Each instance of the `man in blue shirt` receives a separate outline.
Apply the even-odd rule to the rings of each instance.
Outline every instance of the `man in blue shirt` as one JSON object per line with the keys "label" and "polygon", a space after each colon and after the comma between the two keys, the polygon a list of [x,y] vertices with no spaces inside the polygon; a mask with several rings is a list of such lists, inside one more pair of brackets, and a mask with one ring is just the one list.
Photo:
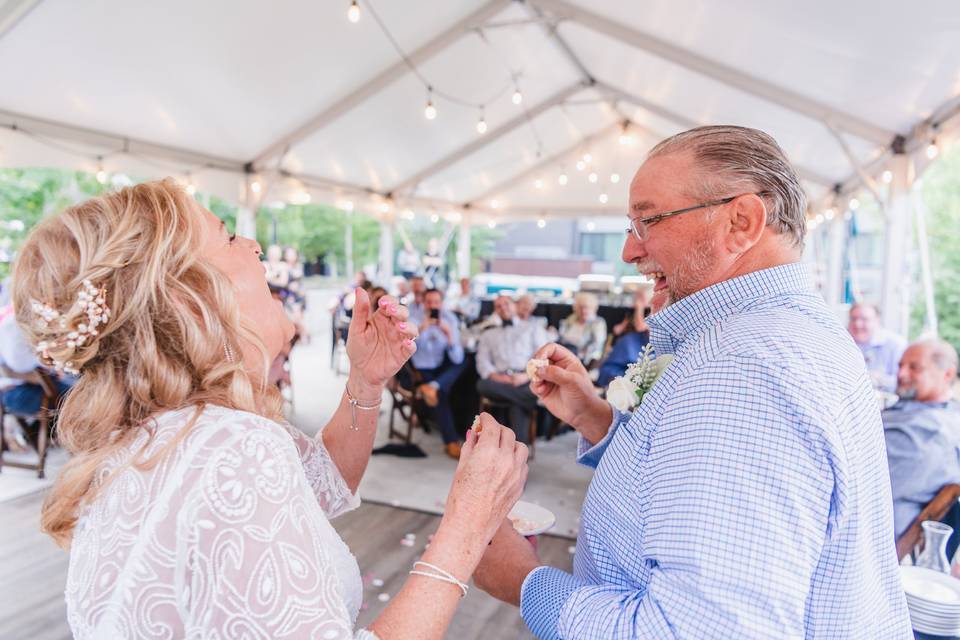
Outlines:
{"label": "man in blue shirt", "polygon": [[551,360],[531,387],[549,409],[581,432],[580,462],[596,468],[583,508],[572,574],[542,564],[531,545],[510,528],[501,526],[473,579],[497,598],[520,605],[524,621],[539,638],[587,639],[682,638],[784,638],[905,639],[912,637],[894,544],[890,489],[879,410],[859,351],[818,294],[800,260],[805,233],[805,198],[795,172],[772,137],[751,128],[723,126],[693,129],[659,143],[630,183],[629,227],[622,257],[655,282],[650,340],[657,354],[674,358],[633,414],[621,414],[597,397],[578,359],[557,345],[547,345],[536,355]]}
{"label": "man in blue shirt", "polygon": [[862,352],[866,366],[877,389],[888,392],[893,392],[896,386],[900,359],[906,347],[906,341],[900,336],[881,327],[879,312],[876,306],[863,303],[856,303],[851,306],[849,313],[848,329],[855,342]]}
{"label": "man in blue shirt", "polygon": [[443,308],[443,293],[437,289],[428,289],[423,294],[423,305],[410,306],[408,321],[417,323],[420,333],[417,342],[417,350],[411,359],[414,366],[423,378],[417,390],[431,410],[441,430],[446,452],[450,457],[459,458],[461,445],[459,436],[456,430],[449,395],[451,389],[465,369],[464,352],[460,338],[459,323],[455,313]]}
{"label": "man in blue shirt", "polygon": [[896,404],[882,413],[893,497],[895,532],[899,537],[944,484],[960,483],[960,405],[952,397],[952,388],[957,376],[958,358],[956,350],[947,342],[940,340],[926,340],[913,343],[904,353],[899,366],[897,393],[901,398]]}

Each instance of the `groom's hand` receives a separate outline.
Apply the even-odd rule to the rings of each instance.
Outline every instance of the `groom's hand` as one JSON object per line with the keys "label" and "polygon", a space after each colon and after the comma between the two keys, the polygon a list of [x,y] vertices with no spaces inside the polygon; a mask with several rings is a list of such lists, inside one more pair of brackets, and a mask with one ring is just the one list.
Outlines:
{"label": "groom's hand", "polygon": [[520,592],[524,580],[529,573],[543,564],[538,557],[533,544],[514,530],[509,520],[504,520],[487,549],[473,576],[476,586],[499,600],[518,606],[520,605]]}
{"label": "groom's hand", "polygon": [[539,382],[535,382],[530,385],[531,390],[553,415],[571,425],[589,441],[593,443],[599,442],[606,434],[613,419],[613,414],[609,404],[598,395],[587,372],[579,358],[567,349],[555,343],[550,343],[540,348],[532,358],[549,360],[550,365],[538,369]]}

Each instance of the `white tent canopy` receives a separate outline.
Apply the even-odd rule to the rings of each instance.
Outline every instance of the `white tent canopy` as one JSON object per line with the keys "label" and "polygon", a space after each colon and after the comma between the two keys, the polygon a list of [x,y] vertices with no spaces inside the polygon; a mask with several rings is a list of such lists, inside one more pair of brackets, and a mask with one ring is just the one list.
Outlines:
{"label": "white tent canopy", "polygon": [[[43,163],[95,164],[99,155],[107,168],[160,159],[165,162],[147,173],[188,174],[200,186],[214,167],[241,175],[246,167],[266,176],[279,169],[301,179],[305,187],[326,188],[349,197],[376,194],[422,206],[471,208],[495,214],[625,211],[627,180],[610,186],[612,172],[628,178],[648,147],[662,137],[696,124],[725,122],[759,127],[776,136],[800,171],[812,200],[857,176],[853,162],[879,175],[897,134],[915,147],[925,146],[957,108],[960,83],[960,10],[952,0],[930,1],[909,12],[899,3],[813,1],[802,3],[680,1],[440,0],[360,2],[361,20],[349,23],[346,0],[280,2],[97,0],[7,0],[0,4],[0,124],[19,127],[37,145],[55,138],[83,142],[79,159],[61,147],[30,153],[27,144],[5,133],[2,160],[7,166]],[[586,152],[594,156],[583,176],[576,176],[575,160]],[[370,12],[374,10],[407,58],[404,62]],[[430,85],[437,119],[423,117]],[[625,121],[635,145],[618,145]],[[476,133],[481,103],[487,134]],[[565,189],[556,181],[561,172],[571,176]],[[516,88],[523,92],[520,106],[510,100]],[[597,184],[582,178],[592,169],[598,173]],[[236,186],[224,195],[238,199]]]}
{"label": "white tent canopy", "polygon": [[[650,146],[669,134],[700,124],[729,123],[764,128],[780,142],[800,172],[815,213],[892,169],[903,173],[893,182],[905,188],[926,161],[926,145],[953,137],[960,103],[960,12],[954,0],[934,0],[909,8],[898,2],[810,0],[804,3],[694,0],[526,0],[359,0],[360,21],[347,21],[348,0],[258,2],[251,0],[0,0],[0,164],[7,166],[69,166],[127,172],[138,176],[173,175],[253,209],[262,201],[314,197],[345,201],[390,221],[405,208],[463,218],[465,224],[491,220],[625,212],[628,180]],[[431,121],[423,115],[428,100],[438,113]],[[576,165],[587,153],[591,158],[579,172]],[[488,130],[477,133],[481,117]]]}

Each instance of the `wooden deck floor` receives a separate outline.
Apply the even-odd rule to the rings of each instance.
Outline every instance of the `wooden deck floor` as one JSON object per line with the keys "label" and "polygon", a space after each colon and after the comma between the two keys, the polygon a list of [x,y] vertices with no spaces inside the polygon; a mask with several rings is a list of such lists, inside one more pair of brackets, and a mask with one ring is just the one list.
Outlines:
{"label": "wooden deck floor", "polygon": [[[37,493],[0,505],[0,638],[7,640],[63,640],[71,637],[66,622],[63,596],[68,556],[38,530],[39,509],[43,494]],[[378,600],[380,594],[394,595],[402,584],[411,565],[439,524],[438,516],[391,507],[366,503],[358,509],[335,520],[334,524],[357,558],[365,581],[365,608],[359,614],[358,625],[363,626],[370,623],[386,605]],[[447,636],[458,640],[485,639],[508,640],[533,637],[527,630],[516,609],[498,602],[474,588],[462,603]],[[541,557],[549,564],[569,570],[571,565],[570,540],[543,535],[540,542]],[[416,540],[412,546],[404,546],[399,542],[408,534],[415,534]],[[374,579],[384,580],[383,586],[373,587]]]}

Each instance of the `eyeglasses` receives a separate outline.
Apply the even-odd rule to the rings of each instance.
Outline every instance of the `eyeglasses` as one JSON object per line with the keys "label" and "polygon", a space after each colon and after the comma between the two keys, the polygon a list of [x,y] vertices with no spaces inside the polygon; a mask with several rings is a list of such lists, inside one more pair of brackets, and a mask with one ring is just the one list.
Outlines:
{"label": "eyeglasses", "polygon": [[727,204],[744,195],[750,195],[765,196],[771,193],[763,190],[752,194],[748,193],[740,194],[717,200],[677,210],[666,212],[643,218],[634,218],[629,220],[629,227],[625,230],[627,234],[632,233],[637,240],[642,242],[647,240],[649,236],[649,228],[667,218],[689,212]]}

